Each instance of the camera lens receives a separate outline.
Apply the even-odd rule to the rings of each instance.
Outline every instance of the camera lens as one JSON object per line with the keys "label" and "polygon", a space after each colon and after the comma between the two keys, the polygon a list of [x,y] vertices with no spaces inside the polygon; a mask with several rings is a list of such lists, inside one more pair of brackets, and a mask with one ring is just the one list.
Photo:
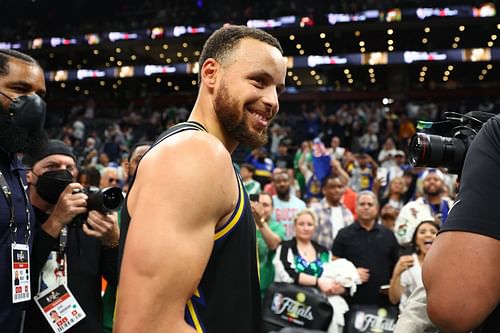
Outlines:
{"label": "camera lens", "polygon": [[116,187],[114,187],[103,190],[102,195],[102,202],[104,207],[109,210],[114,210],[118,209],[122,202],[123,198],[122,193],[120,189]]}
{"label": "camera lens", "polygon": [[409,160],[412,166],[447,167],[454,170],[461,167],[466,153],[466,146],[463,140],[452,137],[447,137],[422,133],[417,133],[412,137],[409,148]]}

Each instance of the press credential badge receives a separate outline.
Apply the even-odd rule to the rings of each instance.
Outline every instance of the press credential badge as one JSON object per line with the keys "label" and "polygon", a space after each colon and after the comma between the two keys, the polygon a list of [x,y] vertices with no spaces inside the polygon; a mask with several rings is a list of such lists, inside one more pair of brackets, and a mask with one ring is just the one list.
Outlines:
{"label": "press credential badge", "polygon": [[47,289],[43,292],[35,296],[34,299],[37,305],[40,309],[54,332],[59,333],[65,332],[80,321],[86,317],[86,315],[68,288],[63,284],[55,288]]}
{"label": "press credential badge", "polygon": [[24,244],[12,244],[11,251],[11,261],[12,283],[12,303],[18,303],[30,300],[31,298],[30,274],[29,257],[29,249],[28,245]]}

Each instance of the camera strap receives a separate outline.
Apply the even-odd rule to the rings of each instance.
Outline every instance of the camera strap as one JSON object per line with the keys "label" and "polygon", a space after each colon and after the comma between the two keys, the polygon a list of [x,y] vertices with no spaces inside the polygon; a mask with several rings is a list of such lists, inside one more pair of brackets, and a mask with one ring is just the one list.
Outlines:
{"label": "camera strap", "polygon": [[[16,244],[16,238],[18,227],[15,217],[15,210],[12,196],[12,192],[8,183],[5,177],[0,170],[0,186],[3,193],[6,199],[9,210],[9,227],[11,234],[12,244]],[[31,216],[29,206],[29,201],[25,186],[25,185],[20,174],[18,178],[24,195],[25,206],[26,220],[25,240],[24,244],[28,244],[31,233]]]}

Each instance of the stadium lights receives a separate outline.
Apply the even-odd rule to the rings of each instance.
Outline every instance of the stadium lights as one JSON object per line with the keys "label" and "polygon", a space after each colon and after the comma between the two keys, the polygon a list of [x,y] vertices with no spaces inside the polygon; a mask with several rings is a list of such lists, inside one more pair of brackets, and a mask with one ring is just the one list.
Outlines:
{"label": "stadium lights", "polygon": [[65,88],[66,86],[66,84],[64,82],[60,84],[61,89],[62,88]]}
{"label": "stadium lights", "polygon": [[293,72],[292,71],[288,71],[287,74],[290,78],[291,77],[293,76]]}
{"label": "stadium lights", "polygon": [[299,42],[297,45],[296,43],[296,47],[299,51],[302,47],[302,46]]}
{"label": "stadium lights", "polygon": [[299,79],[297,82],[296,80],[296,85],[299,86],[303,85],[302,84],[302,83]]}
{"label": "stadium lights", "polygon": [[164,59],[165,55],[164,53],[160,53],[159,56],[161,59]]}
{"label": "stadium lights", "polygon": [[430,27],[425,27],[424,30],[425,33],[429,33],[431,31]]}
{"label": "stadium lights", "polygon": [[185,48],[189,47],[188,46],[188,43],[184,42],[183,44],[182,42],[182,47]]}
{"label": "stadium lights", "polygon": [[388,29],[387,32],[388,35],[392,35],[394,33],[393,29]]}
{"label": "stadium lights", "polygon": [[325,33],[320,33],[320,35],[319,35],[321,39],[323,39],[327,36],[326,35]]}
{"label": "stadium lights", "polygon": [[95,49],[94,51],[93,49],[93,54],[96,55],[100,54],[99,53],[99,50]]}
{"label": "stadium lights", "polygon": [[122,65],[122,61],[117,61],[117,66],[121,66]]}
{"label": "stadium lights", "polygon": [[299,54],[302,55],[306,54],[305,53],[303,49],[301,49],[300,51],[299,49]]}
{"label": "stadium lights", "polygon": [[148,51],[152,48],[148,45],[145,45],[144,47],[145,51]]}
{"label": "stadium lights", "polygon": [[331,54],[333,52],[332,48],[328,48],[327,51],[327,53]]}
{"label": "stadium lights", "polygon": [[428,43],[428,39],[424,37],[425,38],[422,38],[421,42],[422,40],[422,44],[427,44]]}
{"label": "stadium lights", "polygon": [[289,38],[291,41],[295,40],[295,36],[293,34],[289,36]]}
{"label": "stadium lights", "polygon": [[195,86],[197,85],[197,81],[196,80],[192,80],[191,83],[194,87]]}
{"label": "stadium lights", "polygon": [[115,50],[115,51],[117,54],[121,53],[122,49],[121,51],[121,48],[117,47]]}
{"label": "stadium lights", "polygon": [[325,42],[324,44],[325,48],[329,48],[330,47],[330,43],[329,42]]}
{"label": "stadium lights", "polygon": [[485,67],[489,70],[491,70],[493,67],[493,65],[491,64],[489,64]]}
{"label": "stadium lights", "polygon": [[310,72],[311,76],[312,76],[316,75],[316,71],[315,70],[311,70]]}
{"label": "stadium lights", "polygon": [[166,61],[166,63],[171,63],[172,61],[172,59],[171,58],[167,58]]}
{"label": "stadium lights", "polygon": [[164,50],[167,50],[169,48],[168,44],[163,44],[163,46],[162,46]]}

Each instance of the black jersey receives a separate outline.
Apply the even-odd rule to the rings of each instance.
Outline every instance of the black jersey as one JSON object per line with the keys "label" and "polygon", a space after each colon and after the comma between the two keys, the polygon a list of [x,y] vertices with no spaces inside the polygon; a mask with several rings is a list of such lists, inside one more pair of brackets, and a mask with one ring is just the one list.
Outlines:
{"label": "black jersey", "polygon": [[[212,333],[261,333],[261,310],[259,288],[258,263],[256,241],[256,231],[249,200],[241,180],[235,171],[235,175],[238,185],[238,198],[236,206],[230,218],[214,233],[214,246],[210,258],[199,285],[186,305],[185,312],[185,319],[197,332]],[[185,130],[205,130],[202,126],[193,122],[186,122],[173,127],[161,135],[155,144],[175,134]],[[125,200],[121,215],[120,263],[122,258],[126,235],[130,221]]]}
{"label": "black jersey", "polygon": [[[440,232],[457,231],[462,231],[480,234],[500,240],[500,223],[498,219],[500,215],[500,207],[498,200],[500,193],[500,179],[498,175],[500,171],[500,116],[497,115],[484,124],[481,130],[474,139],[466,156],[458,196],[446,222]],[[472,332],[479,333],[500,332],[500,303],[483,323]]]}

